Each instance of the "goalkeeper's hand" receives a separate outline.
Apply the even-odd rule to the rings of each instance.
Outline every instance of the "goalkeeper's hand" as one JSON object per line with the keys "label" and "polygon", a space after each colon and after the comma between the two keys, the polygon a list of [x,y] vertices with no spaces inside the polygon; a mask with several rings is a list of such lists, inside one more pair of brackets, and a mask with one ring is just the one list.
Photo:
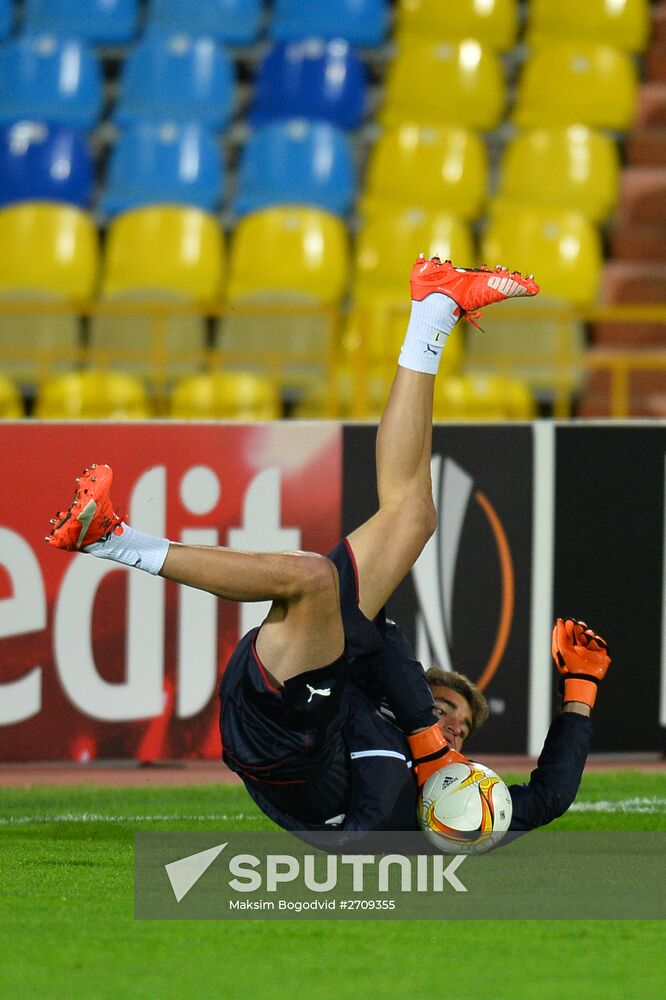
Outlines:
{"label": "goalkeeper's hand", "polygon": [[563,678],[563,703],[575,701],[584,703],[593,708],[597,691],[598,683],[605,675],[611,661],[607,651],[606,642],[584,623],[576,620],[557,618],[552,635],[552,654],[558,670]]}
{"label": "goalkeeper's hand", "polygon": [[412,754],[413,762],[413,771],[419,787],[423,785],[429,776],[446,765],[459,762],[469,762],[466,757],[448,745],[437,723],[430,727],[413,734],[407,737]]}

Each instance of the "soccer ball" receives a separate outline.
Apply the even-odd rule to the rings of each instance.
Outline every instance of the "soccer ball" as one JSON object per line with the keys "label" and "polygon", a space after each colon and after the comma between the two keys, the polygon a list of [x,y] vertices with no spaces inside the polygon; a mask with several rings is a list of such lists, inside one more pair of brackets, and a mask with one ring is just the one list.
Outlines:
{"label": "soccer ball", "polygon": [[430,841],[445,853],[464,854],[482,853],[496,846],[508,829],[512,814],[512,801],[506,784],[494,771],[482,764],[471,761],[450,764],[433,773],[423,785],[419,798],[419,818],[422,829]]}

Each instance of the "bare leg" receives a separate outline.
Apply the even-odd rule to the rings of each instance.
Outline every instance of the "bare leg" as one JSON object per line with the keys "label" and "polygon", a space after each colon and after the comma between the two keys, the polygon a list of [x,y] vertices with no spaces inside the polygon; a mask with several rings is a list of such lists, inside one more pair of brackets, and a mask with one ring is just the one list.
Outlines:
{"label": "bare leg", "polygon": [[430,466],[431,454],[434,376],[399,367],[378,430],[376,449],[377,479],[379,511],[348,537],[358,567],[361,608],[367,617],[374,618],[409,571],[436,527],[436,512],[433,504]]}
{"label": "bare leg", "polygon": [[220,597],[235,601],[274,601],[257,637],[257,651],[264,665],[279,683],[305,671],[328,665],[340,656],[345,645],[339,603],[338,574],[332,563],[323,556],[312,553],[255,554],[222,548],[188,546],[172,543],[160,575],[175,582],[208,591]]}

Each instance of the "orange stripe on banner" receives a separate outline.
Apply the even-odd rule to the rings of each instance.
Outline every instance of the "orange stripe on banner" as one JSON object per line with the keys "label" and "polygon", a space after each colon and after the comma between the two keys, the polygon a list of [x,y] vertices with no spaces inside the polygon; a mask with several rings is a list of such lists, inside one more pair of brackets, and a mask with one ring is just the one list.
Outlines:
{"label": "orange stripe on banner", "polygon": [[483,509],[491,526],[497,547],[500,563],[502,586],[501,611],[494,645],[488,662],[482,674],[476,682],[477,687],[482,690],[487,686],[495,673],[505,650],[512,623],[515,591],[513,562],[505,530],[493,506],[483,492],[475,491],[475,498]]}

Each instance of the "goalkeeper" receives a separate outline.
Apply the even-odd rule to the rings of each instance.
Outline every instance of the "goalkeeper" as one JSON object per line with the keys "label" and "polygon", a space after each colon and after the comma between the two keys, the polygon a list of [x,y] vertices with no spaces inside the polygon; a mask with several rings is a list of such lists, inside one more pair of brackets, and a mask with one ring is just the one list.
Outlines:
{"label": "goalkeeper", "polygon": [[[422,669],[416,670],[398,629],[385,621],[383,607],[418,557],[436,527],[430,474],[432,409],[435,377],[447,339],[462,316],[505,299],[539,293],[534,280],[503,268],[464,269],[421,254],[410,274],[412,309],[394,381],[377,433],[378,511],[325,557],[312,553],[246,553],[225,548],[189,546],[147,536],[132,528],[114,511],[109,494],[112,473],[108,466],[93,467],[80,477],[73,503],[53,519],[47,542],[58,548],[82,551],[236,601],[272,601],[265,622],[242,639],[228,663],[221,686],[221,730],[224,761],[241,776],[253,800],[278,824],[290,830],[416,830],[416,790],[434,770],[462,756],[445,738],[437,720],[432,696]],[[384,698],[393,714],[392,722],[378,708]]]}
{"label": "goalkeeper", "polygon": [[[542,751],[528,783],[510,786],[513,810],[510,831],[527,831],[546,824],[564,813],[575,799],[590,748],[592,733],[590,717],[595,702],[599,680],[603,679],[610,662],[605,641],[582,621],[557,619],[552,634],[552,655],[560,675],[561,711],[549,728]],[[465,675],[432,667],[425,673],[434,699],[441,730],[449,745],[460,750],[468,737],[485,722],[488,715],[488,707],[485,697]]]}

